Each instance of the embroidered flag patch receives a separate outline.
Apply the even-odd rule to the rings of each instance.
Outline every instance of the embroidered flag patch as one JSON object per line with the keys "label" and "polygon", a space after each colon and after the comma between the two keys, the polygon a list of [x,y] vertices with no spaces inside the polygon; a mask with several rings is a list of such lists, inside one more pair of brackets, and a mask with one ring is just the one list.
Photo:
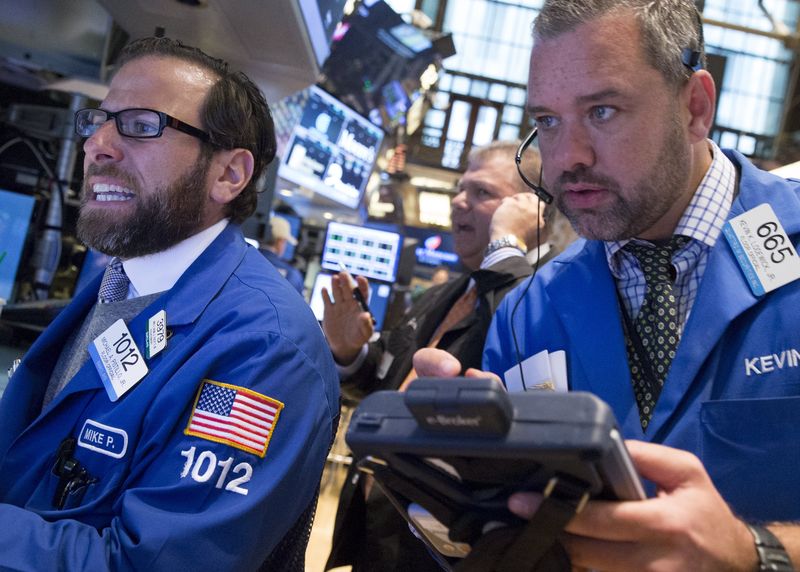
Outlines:
{"label": "embroidered flag patch", "polygon": [[184,433],[212,441],[227,444],[239,449],[264,457],[280,413],[285,405],[281,402],[245,388],[205,379],[199,389],[188,425]]}

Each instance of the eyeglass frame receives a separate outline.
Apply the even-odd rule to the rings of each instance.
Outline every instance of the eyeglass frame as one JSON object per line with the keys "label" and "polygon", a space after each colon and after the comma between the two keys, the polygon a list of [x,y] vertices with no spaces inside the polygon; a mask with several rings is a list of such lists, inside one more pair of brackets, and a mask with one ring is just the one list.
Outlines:
{"label": "eyeglass frame", "polygon": [[[82,134],[78,129],[78,115],[87,111],[100,111],[106,114],[106,119],[104,123],[114,118],[115,127],[120,136],[137,139],[151,139],[161,137],[165,128],[170,127],[177,130],[199,139],[209,144],[214,145],[210,135],[206,132],[200,129],[178,119],[164,112],[148,108],[128,108],[113,112],[100,108],[82,108],[75,112],[74,119],[74,129],[76,134],[81,137],[91,137]],[[131,111],[144,111],[157,114],[159,118],[159,127],[158,132],[154,135],[131,135],[121,132],[119,114]],[[98,130],[102,124],[97,125]]]}
{"label": "eyeglass frame", "polygon": [[542,170],[540,165],[539,184],[536,184],[529,180],[522,170],[521,162],[523,154],[527,149],[532,144],[538,133],[538,128],[534,127],[528,135],[522,142],[518,148],[515,155],[515,161],[518,172],[524,183],[531,188],[538,198],[547,204],[551,204],[554,197],[541,186]]}

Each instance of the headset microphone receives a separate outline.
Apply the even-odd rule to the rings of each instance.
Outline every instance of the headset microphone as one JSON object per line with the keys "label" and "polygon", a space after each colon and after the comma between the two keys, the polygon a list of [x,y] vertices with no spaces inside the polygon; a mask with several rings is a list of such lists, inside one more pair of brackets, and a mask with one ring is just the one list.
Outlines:
{"label": "headset microphone", "polygon": [[537,135],[538,130],[534,128],[517,149],[515,156],[515,161],[519,175],[527,185],[539,199],[549,205],[553,200],[553,196],[541,186],[542,171],[540,166],[539,180],[538,184],[532,182],[525,174],[521,166],[522,156],[526,149],[530,146]]}

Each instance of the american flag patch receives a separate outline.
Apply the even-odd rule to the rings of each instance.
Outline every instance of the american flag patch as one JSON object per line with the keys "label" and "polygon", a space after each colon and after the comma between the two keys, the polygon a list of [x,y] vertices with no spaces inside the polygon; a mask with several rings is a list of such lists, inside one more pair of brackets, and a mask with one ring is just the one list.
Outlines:
{"label": "american flag patch", "polygon": [[236,448],[264,457],[274,428],[284,404],[276,400],[245,388],[209,380],[204,380],[198,392],[185,434],[197,436],[209,440],[230,445]]}

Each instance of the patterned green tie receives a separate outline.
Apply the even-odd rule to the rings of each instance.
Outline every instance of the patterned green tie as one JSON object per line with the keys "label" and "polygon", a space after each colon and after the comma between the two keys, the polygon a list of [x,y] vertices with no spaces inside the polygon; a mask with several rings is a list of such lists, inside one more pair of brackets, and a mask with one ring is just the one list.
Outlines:
{"label": "patterned green tie", "polygon": [[683,236],[673,236],[668,243],[662,246],[656,246],[628,243],[624,248],[636,257],[646,280],[646,290],[643,302],[633,326],[641,344],[634,344],[630,331],[626,337],[626,343],[634,391],[639,410],[642,429],[646,430],[678,346],[680,338],[680,328],[677,300],[673,292],[674,271],[672,265],[672,255],[691,240]]}

